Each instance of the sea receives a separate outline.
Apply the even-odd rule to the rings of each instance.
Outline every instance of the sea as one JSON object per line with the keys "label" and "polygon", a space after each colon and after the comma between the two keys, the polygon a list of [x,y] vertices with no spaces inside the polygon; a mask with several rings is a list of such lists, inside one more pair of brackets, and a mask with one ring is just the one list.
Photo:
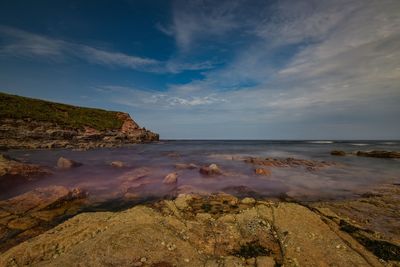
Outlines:
{"label": "sea", "polygon": [[[181,193],[194,192],[208,194],[224,192],[242,197],[247,196],[270,198],[282,198],[300,201],[324,201],[357,197],[382,185],[391,184],[400,185],[400,159],[389,159],[362,157],[351,154],[344,156],[333,156],[329,153],[333,150],[341,150],[348,152],[377,150],[400,151],[400,141],[372,141],[304,140],[300,141],[274,140],[164,140],[153,143],[132,145],[116,148],[102,148],[83,151],[61,149],[47,150],[10,150],[5,153],[21,161],[47,166],[51,170],[52,175],[26,181],[16,179],[10,182],[0,184],[0,200],[6,199],[40,187],[59,185],[84,190],[93,203],[123,203],[124,191],[120,188],[124,177],[129,177],[129,172],[139,168],[146,169],[148,173],[137,181],[134,188],[129,189],[135,200],[139,202],[173,197]],[[261,176],[254,173],[255,166],[243,161],[247,157],[272,158],[282,159],[291,158],[331,162],[339,163],[330,167],[313,170],[301,167],[289,168],[270,168],[271,176]],[[210,164],[217,164],[224,174],[215,176],[206,176],[201,174],[198,169],[177,170],[174,165],[179,163],[194,164],[198,166],[206,166]],[[57,161],[60,156],[82,163],[80,167],[64,170],[57,168]],[[177,184],[167,185],[162,183],[165,175],[177,171],[178,179]],[[111,161],[123,161],[124,167],[118,168],[111,166]]]}

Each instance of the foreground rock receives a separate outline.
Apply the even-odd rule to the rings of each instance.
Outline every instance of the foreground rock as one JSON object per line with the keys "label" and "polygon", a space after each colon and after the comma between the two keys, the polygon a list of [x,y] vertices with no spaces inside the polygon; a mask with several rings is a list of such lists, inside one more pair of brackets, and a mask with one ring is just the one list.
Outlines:
{"label": "foreground rock", "polygon": [[5,155],[1,154],[0,155],[0,177],[7,175],[14,176],[20,176],[28,178],[33,178],[37,176],[43,175],[50,174],[49,170],[39,165],[23,163],[15,159],[13,159]]}
{"label": "foreground rock", "polygon": [[18,243],[44,232],[61,221],[77,213],[82,205],[85,197],[85,193],[77,189],[71,190],[62,186],[52,186],[37,189],[4,201],[0,201],[0,252]]}
{"label": "foreground rock", "polygon": [[382,259],[388,261],[400,261],[400,186],[392,185],[386,185],[363,194],[358,199],[337,201],[331,202],[315,203],[310,205],[321,214],[329,218],[339,226],[341,230],[347,232],[362,244]]}
{"label": "foreground rock", "polygon": [[323,168],[339,165],[337,164],[339,163],[322,161],[310,160],[290,158],[283,159],[279,158],[263,158],[249,157],[244,160],[247,163],[258,165],[266,166],[270,167],[283,168],[292,167],[290,168],[299,167],[303,167],[310,171],[317,170]]}
{"label": "foreground rock", "polygon": [[400,152],[394,151],[359,151],[355,153],[358,156],[368,157],[385,158],[400,158]]}
{"label": "foreground rock", "polygon": [[163,180],[163,184],[176,184],[178,180],[178,174],[176,172],[172,172],[174,173],[171,173],[165,176],[165,178]]}
{"label": "foreground rock", "polygon": [[325,222],[326,218],[316,214],[309,209],[294,203],[280,203],[250,200],[240,201],[233,196],[221,194],[204,197],[189,195],[180,195],[175,201],[165,200],[151,206],[138,206],[122,212],[101,212],[80,214],[49,231],[29,241],[21,244],[0,255],[0,266],[28,265],[33,266],[114,266],[301,266],[382,266],[381,262],[371,253],[361,246],[349,234],[340,231],[338,227]]}

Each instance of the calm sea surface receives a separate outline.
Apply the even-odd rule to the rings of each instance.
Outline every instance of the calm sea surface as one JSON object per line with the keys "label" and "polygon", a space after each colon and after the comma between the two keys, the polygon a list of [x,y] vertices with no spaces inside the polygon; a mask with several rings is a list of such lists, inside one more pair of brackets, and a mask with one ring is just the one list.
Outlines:
{"label": "calm sea surface", "polygon": [[[390,183],[400,184],[400,160],[359,157],[350,155],[344,157],[330,156],[330,150],[342,150],[349,152],[360,150],[387,150],[400,151],[400,141],[162,141],[158,143],[133,145],[127,147],[108,149],[98,149],[86,151],[56,150],[8,151],[7,154],[18,159],[47,166],[53,171],[53,175],[34,181],[13,186],[0,188],[0,198],[5,199],[38,187],[50,185],[60,185],[83,188],[87,191],[90,198],[100,201],[109,201],[120,197],[121,175],[137,168],[146,167],[150,168],[150,174],[138,180],[142,184],[132,191],[141,198],[160,198],[189,190],[209,193],[222,191],[243,196],[247,194],[271,197],[288,196],[301,200],[337,199],[357,196],[379,185]],[[304,168],[271,168],[272,175],[267,177],[254,175],[254,166],[239,159],[248,156],[259,157],[308,159],[322,161],[333,161],[343,164],[315,171],[308,171]],[[163,179],[168,173],[175,171],[174,163],[193,163],[200,166],[216,163],[227,175],[212,177],[202,176],[197,169],[179,171],[178,184],[174,186],[161,184]],[[58,170],[55,166],[60,155],[82,163],[81,167],[68,170]],[[126,167],[118,168],[110,166],[110,162],[119,160],[125,163]]]}

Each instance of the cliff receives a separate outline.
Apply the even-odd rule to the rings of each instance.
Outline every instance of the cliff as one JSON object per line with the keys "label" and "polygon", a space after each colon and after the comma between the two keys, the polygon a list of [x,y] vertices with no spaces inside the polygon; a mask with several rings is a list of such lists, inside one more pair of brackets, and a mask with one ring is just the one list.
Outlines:
{"label": "cliff", "polygon": [[155,141],[159,140],[159,135],[140,127],[127,113],[80,107],[6,94],[0,92],[0,147],[5,148],[27,149],[48,148],[82,148],[111,147],[135,143]]}

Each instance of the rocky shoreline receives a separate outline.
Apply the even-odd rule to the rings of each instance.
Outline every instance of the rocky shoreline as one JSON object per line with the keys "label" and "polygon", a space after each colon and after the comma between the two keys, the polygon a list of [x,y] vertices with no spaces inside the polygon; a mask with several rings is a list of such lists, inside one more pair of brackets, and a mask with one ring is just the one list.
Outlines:
{"label": "rocky shoreline", "polygon": [[[229,194],[220,193],[211,195],[181,194],[173,200],[163,200],[153,203],[138,205],[120,212],[106,212],[82,213],[32,239],[15,246],[0,255],[0,266],[80,266],[132,266],[384,266],[399,266],[400,262],[398,232],[392,233],[390,237],[365,224],[360,217],[351,217],[342,213],[343,209],[356,209],[356,202],[372,205],[377,201],[377,196],[362,197],[357,200],[343,202],[315,203],[308,205],[262,199],[247,198],[239,199]],[[19,210],[29,210],[28,214],[17,219],[9,219],[17,214],[4,215],[6,202],[1,202],[1,223],[7,222],[7,229],[19,229],[24,237],[37,230],[39,223],[25,230],[25,236],[22,229],[27,226],[26,216],[43,221],[53,218],[55,214],[63,216],[76,212],[77,203],[85,199],[84,193],[53,187],[28,193],[16,199],[9,200],[8,205],[17,201]],[[398,194],[400,189],[395,186],[380,189],[388,194]],[[384,209],[400,203],[393,202],[375,206],[376,209]],[[27,199],[36,199],[45,195],[40,204],[34,201],[27,206]],[[400,221],[400,212],[393,210],[392,219]],[[369,217],[368,211],[359,212]]]}

